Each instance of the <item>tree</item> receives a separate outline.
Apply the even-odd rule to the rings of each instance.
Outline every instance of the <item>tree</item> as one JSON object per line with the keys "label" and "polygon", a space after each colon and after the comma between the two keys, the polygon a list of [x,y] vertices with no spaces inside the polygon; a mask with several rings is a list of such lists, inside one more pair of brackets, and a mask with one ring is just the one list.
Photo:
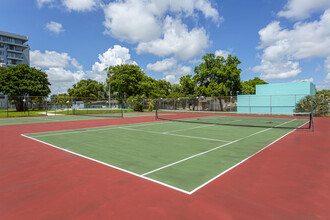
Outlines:
{"label": "tree", "polygon": [[193,80],[191,75],[185,75],[180,78],[181,92],[185,97],[194,96],[196,95],[196,82]]}
{"label": "tree", "polygon": [[120,101],[129,97],[135,97],[136,95],[140,95],[142,91],[141,82],[141,81],[145,80],[147,76],[146,75],[143,70],[141,70],[139,66],[131,64],[121,64],[123,65],[111,66],[108,69],[108,77],[106,81],[106,91],[110,90],[109,89],[109,74],[111,78],[110,82],[111,84],[111,93],[117,92],[117,96],[116,97],[118,101]]}
{"label": "tree", "polygon": [[15,104],[17,111],[22,111],[27,109],[26,105],[24,103],[25,98],[33,96],[48,96],[51,92],[49,88],[50,84],[47,77],[46,73],[42,71],[32,67],[30,67],[26,64],[20,64],[22,65],[13,66],[6,69],[1,69],[0,74],[0,91],[5,94],[9,94],[9,99],[13,101]]}
{"label": "tree", "polygon": [[318,115],[321,114],[322,110],[322,106],[324,105],[322,97],[320,96],[307,95],[307,96],[300,100],[298,104],[297,103],[296,111],[299,112],[310,112],[314,113]]}
{"label": "tree", "polygon": [[256,85],[267,84],[268,84],[268,83],[261,79],[257,77],[254,77],[256,78],[246,81],[242,82],[241,85],[242,86],[241,89],[241,94],[255,94],[256,90]]}
{"label": "tree", "polygon": [[91,79],[83,79],[74,85],[72,89],[68,89],[68,92],[69,96],[76,97],[88,97],[99,98],[103,98],[105,97],[104,84]]}
{"label": "tree", "polygon": [[212,53],[207,53],[203,58],[204,62],[195,67],[195,72],[196,74],[193,79],[197,86],[197,92],[198,96],[219,97],[220,107],[222,111],[223,109],[221,98],[223,96],[227,96],[231,94],[236,94],[236,91],[240,91],[241,87],[241,83],[240,76],[241,70],[237,66],[242,62],[235,56],[233,57],[229,54],[227,58],[220,56],[216,56]]}

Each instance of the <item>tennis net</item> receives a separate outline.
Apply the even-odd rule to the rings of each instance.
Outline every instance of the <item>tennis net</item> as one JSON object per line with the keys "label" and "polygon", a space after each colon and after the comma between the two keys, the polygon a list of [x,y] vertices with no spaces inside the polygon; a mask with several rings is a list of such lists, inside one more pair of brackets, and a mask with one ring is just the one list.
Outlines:
{"label": "tennis net", "polygon": [[103,118],[109,117],[118,118],[122,118],[124,117],[123,113],[123,109],[118,109],[100,108],[88,108],[84,109],[74,109],[73,112],[74,115],[84,116],[97,117],[105,117]]}
{"label": "tennis net", "polygon": [[298,129],[310,129],[314,132],[313,116],[310,112],[302,113],[237,113],[234,112],[230,113],[217,113],[213,112],[193,111],[167,110],[159,109],[156,112],[156,120],[163,120],[178,121],[188,123],[194,123],[209,124],[231,126],[257,127],[268,128]]}

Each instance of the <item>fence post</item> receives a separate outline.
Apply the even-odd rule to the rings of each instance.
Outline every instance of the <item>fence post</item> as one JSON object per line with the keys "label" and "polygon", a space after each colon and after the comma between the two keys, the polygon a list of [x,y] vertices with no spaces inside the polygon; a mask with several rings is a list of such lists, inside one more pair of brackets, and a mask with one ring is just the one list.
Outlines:
{"label": "fence post", "polygon": [[271,100],[272,96],[270,94],[270,112],[272,115],[272,104]]}
{"label": "fence post", "polygon": [[6,103],[7,107],[7,118],[8,116],[8,96],[6,96],[6,101],[7,105]]}

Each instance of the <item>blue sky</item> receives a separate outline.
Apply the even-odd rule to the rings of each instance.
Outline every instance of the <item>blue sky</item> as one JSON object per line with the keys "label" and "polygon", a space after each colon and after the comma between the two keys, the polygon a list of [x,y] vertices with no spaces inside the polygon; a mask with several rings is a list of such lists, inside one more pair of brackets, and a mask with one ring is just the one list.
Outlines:
{"label": "blue sky", "polygon": [[330,89],[330,0],[280,0],[276,1],[266,0],[186,0],[182,1],[164,0],[124,0],[118,1],[104,0],[0,0],[0,30],[29,36],[31,66],[47,71],[52,87],[52,93],[62,93],[82,78],[89,78],[104,82],[106,75],[104,70],[107,66],[126,63],[137,64],[151,77],[177,83],[180,77],[187,74],[193,74],[194,67],[201,62],[201,57],[207,53],[225,56],[229,53],[241,59],[242,80],[252,79],[257,76],[271,83],[301,81],[312,81],[320,89]]}

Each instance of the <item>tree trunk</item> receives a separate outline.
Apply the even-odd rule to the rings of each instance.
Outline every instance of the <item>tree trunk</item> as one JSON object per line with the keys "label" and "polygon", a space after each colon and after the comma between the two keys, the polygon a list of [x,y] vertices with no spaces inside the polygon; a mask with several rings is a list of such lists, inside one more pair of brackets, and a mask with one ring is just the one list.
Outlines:
{"label": "tree trunk", "polygon": [[220,106],[220,111],[223,111],[223,106],[221,97],[218,98]]}
{"label": "tree trunk", "polygon": [[24,101],[23,103],[24,97],[16,97],[11,100],[14,100],[16,109],[16,111],[22,111],[26,110],[26,107]]}

